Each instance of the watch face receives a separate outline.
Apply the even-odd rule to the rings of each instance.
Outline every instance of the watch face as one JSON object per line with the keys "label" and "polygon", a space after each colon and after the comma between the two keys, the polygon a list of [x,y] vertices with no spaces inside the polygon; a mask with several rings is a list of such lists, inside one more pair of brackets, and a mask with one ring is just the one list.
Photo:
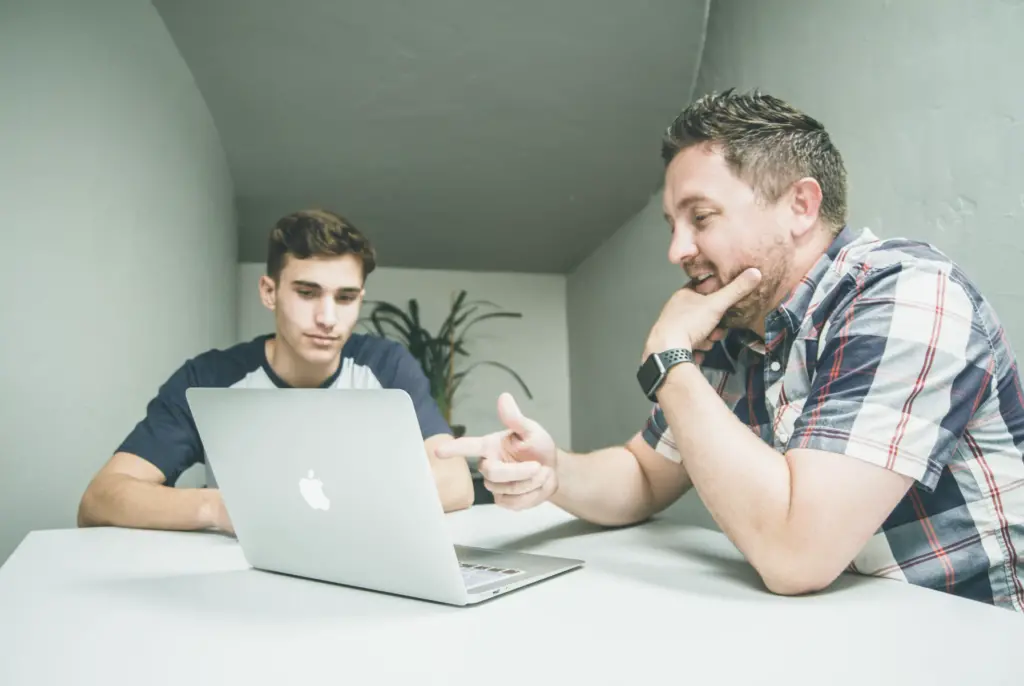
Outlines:
{"label": "watch face", "polygon": [[650,393],[657,385],[663,373],[658,356],[652,353],[640,367],[637,373],[637,378],[643,392],[649,397]]}

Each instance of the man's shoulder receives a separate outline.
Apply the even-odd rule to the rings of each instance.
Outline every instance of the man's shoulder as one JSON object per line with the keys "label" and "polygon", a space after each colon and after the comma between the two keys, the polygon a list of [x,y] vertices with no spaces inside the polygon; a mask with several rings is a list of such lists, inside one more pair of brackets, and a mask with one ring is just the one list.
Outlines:
{"label": "man's shoulder", "polygon": [[[857,310],[863,313],[865,305],[873,305],[878,316],[887,313],[892,317],[900,317],[901,323],[913,322],[921,327],[900,326],[899,334],[908,338],[932,336],[936,324],[941,318],[943,335],[949,340],[954,330],[960,332],[964,347],[970,342],[997,352],[1002,364],[1015,364],[1015,356],[1007,344],[1002,322],[993,305],[962,266],[936,246],[926,241],[899,237],[880,239],[865,231],[843,248],[832,262],[827,274],[818,285],[805,326],[820,330],[828,318],[845,317]],[[889,331],[891,326],[878,329]]]}
{"label": "man's shoulder", "polygon": [[[406,377],[412,358],[405,346],[398,341],[371,334],[352,333],[342,349],[342,368],[351,370],[353,375],[363,374],[376,379],[379,384],[385,387],[401,386],[401,380]],[[350,383],[358,385],[354,377]]]}
{"label": "man's shoulder", "polygon": [[[902,237],[879,238],[866,229],[845,247],[832,260],[828,273],[819,285],[819,299],[834,289],[856,292],[896,289],[905,284],[934,284],[943,280],[947,286],[962,291],[966,296],[965,304],[974,309],[985,304],[985,298],[971,278],[957,262],[935,245],[926,241]],[[927,275],[931,280],[917,278]]]}
{"label": "man's shoulder", "polygon": [[175,385],[210,387],[231,387],[252,373],[257,372],[262,368],[265,357],[265,343],[270,335],[261,335],[251,340],[235,344],[227,347],[210,349],[187,359],[172,379]]}
{"label": "man's shoulder", "polygon": [[839,274],[874,274],[881,275],[895,273],[902,269],[919,269],[933,271],[940,271],[951,274],[963,274],[956,262],[933,244],[925,241],[903,237],[879,238],[865,229],[858,237],[843,249],[833,262],[832,269]]}

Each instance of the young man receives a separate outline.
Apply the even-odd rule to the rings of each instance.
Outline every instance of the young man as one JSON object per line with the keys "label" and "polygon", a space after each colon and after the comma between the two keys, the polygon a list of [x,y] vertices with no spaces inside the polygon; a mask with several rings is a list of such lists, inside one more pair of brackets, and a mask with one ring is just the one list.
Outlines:
{"label": "young man", "polygon": [[846,186],[843,160],[821,124],[774,97],[730,92],[702,97],[675,120],[665,137],[664,213],[671,232],[668,258],[685,271],[691,281],[670,297],[648,335],[638,375],[640,390],[657,403],[645,427],[626,445],[579,456],[558,450],[543,427],[521,415],[509,395],[499,398],[499,413],[509,431],[447,443],[439,455],[483,455],[480,468],[499,505],[521,510],[547,500],[584,519],[611,526],[639,522],[668,506],[693,486],[720,527],[777,594],[797,594],[826,588],[844,570],[905,581],[1018,611],[1024,610],[1024,457],[1024,401],[1015,358],[994,310],[959,267],[930,245],[903,239],[884,240],[846,227]]}
{"label": "young man", "polygon": [[142,419],[88,486],[80,503],[79,526],[105,525],[176,530],[211,529],[234,533],[218,489],[179,489],[173,487],[183,470],[206,459],[185,398],[186,388],[194,386],[261,388],[301,387],[330,389],[403,388],[412,398],[443,507],[447,511],[469,507],[473,499],[472,481],[465,460],[437,460],[434,449],[451,438],[450,430],[430,396],[428,381],[414,358],[397,342],[354,333],[363,298],[366,278],[375,268],[375,254],[368,240],[344,218],[321,209],[294,213],[279,220],[270,235],[266,274],[259,282],[261,302],[275,314],[276,332],[224,350],[212,350],[187,361],[161,388]]}

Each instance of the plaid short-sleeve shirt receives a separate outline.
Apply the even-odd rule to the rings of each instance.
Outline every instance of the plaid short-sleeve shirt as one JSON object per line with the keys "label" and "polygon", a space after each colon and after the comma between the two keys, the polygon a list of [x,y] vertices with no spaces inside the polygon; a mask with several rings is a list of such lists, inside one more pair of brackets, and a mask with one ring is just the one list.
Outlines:
{"label": "plaid short-sleeve shirt", "polygon": [[[705,376],[740,420],[780,453],[793,448],[810,448],[852,456],[911,477],[916,482],[850,566],[851,571],[900,580],[1024,612],[1024,451],[1024,399],[1016,359],[994,310],[952,260],[928,244],[901,239],[880,240],[866,229],[858,235],[846,227],[785,302],[767,317],[764,342],[732,332],[708,353],[702,367]],[[663,413],[656,405],[642,433],[650,446],[671,460],[680,459]]]}

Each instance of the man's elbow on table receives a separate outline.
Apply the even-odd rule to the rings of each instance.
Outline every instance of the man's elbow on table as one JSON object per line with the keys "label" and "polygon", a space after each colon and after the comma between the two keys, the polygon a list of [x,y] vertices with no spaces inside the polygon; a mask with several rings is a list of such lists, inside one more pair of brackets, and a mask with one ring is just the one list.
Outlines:
{"label": "man's elbow on table", "polygon": [[87,487],[80,500],[77,512],[77,527],[82,528],[96,526],[97,522],[92,514],[95,510],[93,490],[93,486],[92,483]]}
{"label": "man's elbow on table", "polygon": [[846,555],[845,546],[838,545],[834,537],[824,539],[809,535],[806,531],[796,532],[791,529],[783,531],[769,529],[762,532],[758,540],[759,545],[752,545],[743,551],[747,559],[757,572],[768,591],[780,596],[794,596],[810,594],[824,590],[831,585],[848,566],[850,560],[843,559]]}
{"label": "man's elbow on table", "polygon": [[113,505],[114,492],[118,486],[116,482],[124,478],[122,475],[105,473],[100,473],[90,481],[80,500],[77,515],[77,526],[81,528],[112,525],[113,520],[109,513]]}
{"label": "man's elbow on table", "polygon": [[77,514],[77,525],[81,528],[115,525],[117,517],[115,515],[118,505],[117,501],[120,491],[129,486],[126,482],[132,478],[121,474],[103,472],[96,476],[89,484],[81,498]]}
{"label": "man's elbow on table", "polygon": [[813,555],[800,555],[790,554],[786,556],[778,556],[754,566],[768,591],[776,595],[787,596],[805,595],[825,590],[837,579],[845,568],[820,559],[813,559]]}
{"label": "man's elbow on table", "polygon": [[125,509],[131,509],[130,503],[142,501],[155,506],[152,488],[165,482],[164,473],[153,464],[134,454],[118,452],[96,473],[85,490],[80,501],[77,516],[78,527],[111,526],[131,524],[132,517],[126,514]]}

